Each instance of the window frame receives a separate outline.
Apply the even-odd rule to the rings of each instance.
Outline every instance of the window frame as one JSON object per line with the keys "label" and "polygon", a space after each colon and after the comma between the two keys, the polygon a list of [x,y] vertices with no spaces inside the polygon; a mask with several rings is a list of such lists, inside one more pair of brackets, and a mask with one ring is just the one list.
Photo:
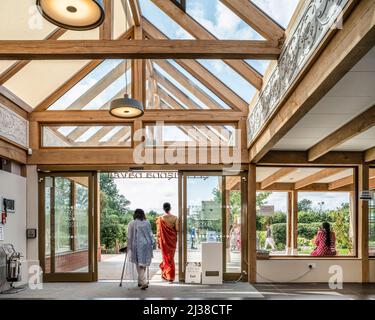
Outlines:
{"label": "window frame", "polygon": [[[82,122],[80,123],[70,123],[66,122],[62,123],[40,123],[39,128],[39,149],[43,150],[44,149],[58,150],[91,149],[130,149],[134,148],[134,122],[119,122],[87,123]],[[98,126],[109,127],[115,127],[119,126],[124,127],[130,127],[130,139],[131,137],[130,145],[105,145],[83,146],[44,146],[43,135],[43,129],[50,127],[67,127],[69,126],[80,127],[84,126],[89,128]]]}
{"label": "window frame", "polygon": [[[358,187],[358,166],[353,165],[351,166],[324,166],[290,165],[257,165],[257,168],[261,167],[265,168],[270,167],[282,169],[283,168],[296,168],[300,169],[307,168],[314,168],[325,169],[334,168],[353,169],[353,191],[345,191],[349,193],[352,192],[354,201],[353,205],[353,210],[354,218],[352,223],[353,235],[353,248],[354,254],[350,255],[322,256],[301,255],[293,252],[298,250],[298,245],[295,249],[293,243],[291,249],[292,254],[284,254],[276,255],[270,254],[268,260],[288,260],[295,259],[306,260],[323,259],[328,260],[332,259],[345,260],[356,260],[360,259],[358,251],[359,245],[359,237],[358,208],[358,201],[355,200],[359,198]],[[292,217],[292,223],[288,224],[288,219],[286,233],[288,234],[289,226],[293,227],[291,231],[292,236],[296,231],[294,222]],[[259,190],[256,187],[256,192],[267,192],[267,190]],[[310,191],[313,192],[325,192],[323,191]],[[298,229],[298,220],[296,224],[297,229]],[[298,189],[297,192],[297,200],[298,202]],[[301,190],[300,192],[310,192]],[[370,257],[375,258],[375,255]],[[273,192],[280,192],[277,190]],[[269,191],[272,192],[271,188]],[[293,211],[292,214],[293,217]]]}

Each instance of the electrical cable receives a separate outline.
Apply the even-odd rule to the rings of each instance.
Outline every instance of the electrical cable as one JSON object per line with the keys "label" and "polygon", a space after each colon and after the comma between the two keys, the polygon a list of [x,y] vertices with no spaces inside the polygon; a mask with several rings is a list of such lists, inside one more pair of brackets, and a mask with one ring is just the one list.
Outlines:
{"label": "electrical cable", "polygon": [[311,273],[311,269],[309,269],[306,271],[301,275],[294,279],[293,279],[286,281],[279,281],[273,280],[262,275],[258,272],[256,272],[257,275],[263,279],[269,281],[269,282],[280,283],[290,283],[295,282],[299,280],[309,273],[310,271]]}

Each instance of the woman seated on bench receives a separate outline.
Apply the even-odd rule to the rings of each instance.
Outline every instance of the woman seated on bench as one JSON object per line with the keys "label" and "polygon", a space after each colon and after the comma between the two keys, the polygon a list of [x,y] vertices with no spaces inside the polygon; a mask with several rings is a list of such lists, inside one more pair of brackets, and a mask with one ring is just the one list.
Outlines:
{"label": "woman seated on bench", "polygon": [[331,229],[330,225],[328,222],[324,222],[319,230],[315,239],[315,243],[316,247],[314,251],[311,254],[311,256],[335,256],[336,254],[336,238],[335,234]]}

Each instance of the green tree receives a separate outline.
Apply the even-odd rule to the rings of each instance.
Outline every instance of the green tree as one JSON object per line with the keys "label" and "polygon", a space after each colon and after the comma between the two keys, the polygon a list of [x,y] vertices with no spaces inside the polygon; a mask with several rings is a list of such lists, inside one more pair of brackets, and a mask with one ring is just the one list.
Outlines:
{"label": "green tree", "polygon": [[351,240],[349,236],[350,213],[349,203],[342,203],[340,207],[332,213],[333,219],[335,221],[333,225],[333,229],[335,233],[338,247],[345,249],[351,249],[352,245]]}
{"label": "green tree", "polygon": [[121,245],[125,244],[127,239],[127,225],[132,219],[132,213],[128,207],[130,203],[123,195],[121,195],[113,178],[109,175],[103,172],[100,177],[101,203],[101,224],[100,229],[101,243],[105,245],[108,250],[113,250],[117,239]]}
{"label": "green tree", "polygon": [[312,201],[308,199],[303,199],[299,201],[298,202],[298,211],[303,211],[307,212],[312,210]]}

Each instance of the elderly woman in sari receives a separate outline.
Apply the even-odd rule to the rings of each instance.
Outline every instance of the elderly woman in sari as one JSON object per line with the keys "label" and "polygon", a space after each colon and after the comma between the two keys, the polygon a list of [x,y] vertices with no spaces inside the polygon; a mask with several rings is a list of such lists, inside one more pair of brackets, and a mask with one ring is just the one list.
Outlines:
{"label": "elderly woman in sari", "polygon": [[144,211],[141,209],[136,209],[133,216],[134,220],[129,223],[128,228],[128,243],[127,248],[130,262],[136,265],[138,276],[138,286],[143,290],[148,289],[148,280],[146,274],[146,270],[148,266],[150,266],[153,255],[153,248],[154,240],[152,232],[150,223],[146,219]]}

